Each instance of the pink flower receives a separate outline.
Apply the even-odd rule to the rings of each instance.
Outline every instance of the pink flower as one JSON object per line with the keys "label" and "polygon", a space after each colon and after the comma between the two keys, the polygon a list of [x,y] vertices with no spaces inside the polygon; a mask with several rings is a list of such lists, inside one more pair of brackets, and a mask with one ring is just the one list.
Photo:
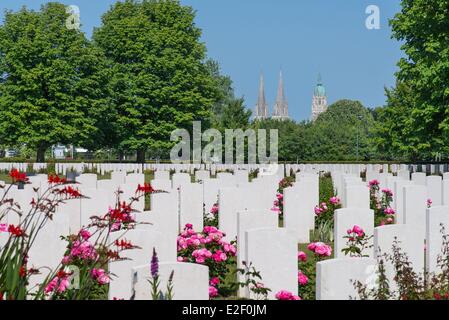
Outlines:
{"label": "pink flower", "polygon": [[65,265],[66,265],[70,264],[71,260],[71,257],[69,256],[64,256],[62,260],[62,264]]}
{"label": "pink flower", "polygon": [[387,222],[391,224],[392,223],[394,222],[394,219],[390,217],[388,219],[387,217]]}
{"label": "pink flower", "polygon": [[219,212],[219,208],[218,204],[214,204],[210,211],[211,214],[215,215]]}
{"label": "pink flower", "polygon": [[427,205],[429,209],[431,207],[433,203],[432,199],[428,198],[430,199],[427,199]]}
{"label": "pink flower", "polygon": [[285,290],[280,290],[282,291],[277,292],[275,296],[277,300],[300,300],[302,299],[298,296],[297,296],[290,292]]}
{"label": "pink flower", "polygon": [[6,224],[0,224],[0,232],[8,232],[8,225]]}
{"label": "pink flower", "polygon": [[223,243],[223,248],[226,253],[229,253],[234,256],[236,254],[236,250],[235,246],[232,245],[228,243]]}
{"label": "pink flower", "polygon": [[80,236],[84,239],[83,240],[87,241],[91,236],[90,232],[84,229],[83,229],[79,232]]}
{"label": "pink flower", "polygon": [[370,187],[374,186],[378,186],[380,184],[378,180],[374,179],[375,180],[369,181],[369,185]]}
{"label": "pink flower", "polygon": [[109,275],[107,275],[106,273],[102,275],[97,278],[97,280],[100,285],[104,285],[110,283],[110,279]]}
{"label": "pink flower", "polygon": [[395,210],[393,208],[387,207],[389,208],[384,209],[384,213],[387,215],[393,215],[395,214]]}
{"label": "pink flower", "polygon": [[223,251],[219,250],[218,250],[213,254],[212,258],[213,258],[215,262],[220,262],[225,261],[227,260],[227,256]]}
{"label": "pink flower", "polygon": [[104,269],[98,269],[94,268],[93,270],[92,268],[91,274],[93,279],[97,280],[97,281],[100,285],[104,285],[109,283],[110,282],[110,278],[108,274],[106,273]]}
{"label": "pink flower", "polygon": [[352,232],[357,234],[358,237],[363,237],[364,235],[365,234],[363,229],[357,225],[355,225],[352,230]]}
{"label": "pink flower", "polygon": [[70,284],[67,277],[60,278],[57,276],[51,280],[44,290],[45,294],[48,294],[52,292],[57,291],[58,293],[62,293],[65,291],[66,291]]}
{"label": "pink flower", "polygon": [[322,211],[323,212],[321,208],[317,206],[314,208],[314,210],[316,215],[319,215],[317,216],[321,215]]}
{"label": "pink flower", "polygon": [[177,256],[177,261],[180,262],[184,262],[184,258],[179,256],[178,258]]}
{"label": "pink flower", "polygon": [[218,295],[218,290],[213,286],[209,286],[209,297],[212,298],[217,297]]}
{"label": "pink flower", "polygon": [[283,198],[283,194],[281,193],[277,193],[276,197],[277,197],[278,200],[282,200]]}
{"label": "pink flower", "polygon": [[298,271],[298,283],[303,286],[307,284],[308,282],[308,277],[305,275],[300,271]]}
{"label": "pink flower", "polygon": [[305,252],[301,251],[299,251],[297,256],[299,261],[306,262],[307,260],[307,256]]}
{"label": "pink flower", "polygon": [[310,243],[307,247],[309,250],[313,252],[319,256],[331,256],[332,252],[332,251],[331,247],[321,242],[317,242],[315,243]]}
{"label": "pink flower", "polygon": [[210,281],[210,285],[215,287],[219,284],[220,280],[219,281],[218,277],[213,277]]}
{"label": "pink flower", "polygon": [[393,196],[393,194],[392,190],[388,189],[382,189],[381,192],[386,194],[388,196]]}
{"label": "pink flower", "polygon": [[321,205],[322,209],[325,211],[329,210],[328,209],[327,205],[324,201]]}
{"label": "pink flower", "polygon": [[334,205],[336,205],[340,203],[340,199],[337,197],[331,197],[329,200],[330,203]]}

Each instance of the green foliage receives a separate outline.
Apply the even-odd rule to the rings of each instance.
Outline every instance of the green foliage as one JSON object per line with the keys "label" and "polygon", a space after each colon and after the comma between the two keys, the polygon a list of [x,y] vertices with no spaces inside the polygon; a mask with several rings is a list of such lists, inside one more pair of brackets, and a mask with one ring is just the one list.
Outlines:
{"label": "green foliage", "polygon": [[449,55],[449,0],[401,0],[402,10],[390,22],[393,32],[393,37],[403,43],[401,47],[406,56],[399,61],[398,82],[395,88],[387,91],[388,102],[386,107],[379,112],[378,132],[379,138],[377,142],[381,151],[390,157],[396,156],[412,160],[429,160],[439,155],[448,159],[449,147]]}
{"label": "green foliage", "polygon": [[103,89],[103,84],[107,82],[107,69],[101,52],[89,43],[80,31],[68,29],[65,24],[68,16],[65,5],[57,3],[49,3],[42,6],[40,11],[34,11],[23,8],[17,12],[6,11],[3,24],[0,28],[0,74],[2,78],[0,85],[0,139],[4,145],[15,146],[25,145],[38,151],[38,161],[42,161],[46,151],[52,144],[61,143],[95,146],[93,142],[101,136],[99,130],[100,114],[103,120],[107,119],[107,95]]}
{"label": "green foliage", "polygon": [[171,148],[170,133],[177,128],[191,129],[193,120],[208,121],[213,103],[217,97],[216,84],[204,62],[206,51],[204,44],[200,42],[201,31],[194,24],[195,13],[191,7],[180,5],[178,0],[142,1],[127,0],[123,2],[117,2],[103,15],[101,27],[95,30],[93,38],[96,44],[103,49],[111,64],[112,76],[110,83],[114,104],[117,111],[117,126],[116,131],[119,141],[119,149],[137,150],[140,154],[138,161],[144,158],[142,153],[146,150],[165,149]]}
{"label": "green foliage", "polygon": [[[307,133],[308,145],[306,151],[308,160],[329,160],[334,161],[341,160],[345,161],[358,160],[369,160],[373,155],[373,151],[369,138],[370,134],[370,130],[374,122],[372,114],[359,101],[341,100],[329,106],[327,112],[321,114],[315,122],[311,126]],[[357,140],[359,146],[357,155]]]}

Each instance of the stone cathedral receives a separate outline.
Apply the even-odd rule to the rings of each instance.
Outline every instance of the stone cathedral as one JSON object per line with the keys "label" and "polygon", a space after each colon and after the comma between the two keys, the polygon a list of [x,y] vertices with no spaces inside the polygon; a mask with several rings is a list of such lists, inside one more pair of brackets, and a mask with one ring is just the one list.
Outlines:
{"label": "stone cathedral", "polygon": [[[273,112],[271,116],[272,119],[285,120],[289,119],[288,108],[288,102],[285,95],[283,81],[282,72],[280,73],[279,82],[277,96],[275,104],[273,108]],[[263,75],[260,76],[260,82],[258,100],[255,110],[254,119],[257,120],[268,119],[269,117],[268,104],[266,103],[264,87],[264,82]]]}
{"label": "stone cathedral", "polygon": [[[314,90],[312,101],[312,110],[311,121],[315,121],[321,113],[325,112],[328,106],[327,103],[326,90],[319,75],[317,84]],[[271,117],[273,119],[282,120],[286,120],[290,119],[288,111],[288,102],[285,95],[282,72],[281,71],[279,78],[279,82],[276,100]],[[270,118],[268,105],[265,98],[264,81],[263,75],[260,75],[260,81],[258,99],[257,103],[255,107],[254,120],[260,120]]]}

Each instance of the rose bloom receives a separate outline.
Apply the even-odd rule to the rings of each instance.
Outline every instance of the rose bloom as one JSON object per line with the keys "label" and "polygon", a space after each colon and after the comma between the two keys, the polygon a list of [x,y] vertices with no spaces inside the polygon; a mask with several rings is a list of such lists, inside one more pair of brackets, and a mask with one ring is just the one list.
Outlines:
{"label": "rose bloom", "polygon": [[209,296],[210,298],[214,298],[214,297],[218,296],[218,290],[213,286],[209,286]]}
{"label": "rose bloom", "polygon": [[298,271],[298,283],[303,286],[307,284],[308,282],[308,277],[300,271]]}
{"label": "rose bloom", "polygon": [[384,213],[387,215],[393,215],[395,214],[395,210],[394,209],[389,207],[389,208],[384,209]]}
{"label": "rose bloom", "polygon": [[329,200],[329,201],[331,204],[335,205],[340,203],[340,199],[337,197],[331,197]]}
{"label": "rose bloom", "polygon": [[297,256],[299,261],[306,262],[307,260],[307,256],[305,252],[301,251],[299,251]]}
{"label": "rose bloom", "polygon": [[293,295],[294,294],[290,292],[285,290],[280,290],[282,291],[277,292],[275,296],[276,299],[279,300],[301,300],[301,298],[299,296]]}

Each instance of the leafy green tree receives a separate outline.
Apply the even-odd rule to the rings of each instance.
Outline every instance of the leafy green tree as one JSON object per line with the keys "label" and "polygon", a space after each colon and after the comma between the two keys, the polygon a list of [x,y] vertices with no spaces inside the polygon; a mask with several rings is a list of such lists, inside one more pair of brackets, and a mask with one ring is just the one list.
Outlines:
{"label": "leafy green tree", "polygon": [[309,147],[307,143],[307,125],[303,122],[298,124],[291,120],[283,120],[285,121],[271,119],[254,121],[253,126],[254,129],[267,129],[267,136],[269,136],[268,130],[273,129],[278,130],[278,140],[279,138],[278,155],[280,161],[290,161],[294,162],[307,160],[305,156],[307,147]]}
{"label": "leafy green tree", "polygon": [[408,101],[412,96],[409,87],[404,83],[398,82],[395,89],[386,89],[387,103],[388,107],[380,107],[373,110],[373,114],[375,122],[373,130],[372,142],[376,152],[376,159],[402,161],[406,161],[412,159],[419,159],[419,154],[413,144],[409,137],[407,125],[409,115],[407,106],[412,102]]}
{"label": "leafy green tree", "polygon": [[243,98],[238,98],[240,99],[235,99],[229,102],[224,108],[220,122],[220,127],[224,129],[246,129],[249,125],[252,112],[245,107]]}
{"label": "leafy green tree", "polygon": [[216,84],[205,64],[206,47],[200,41],[201,31],[194,24],[195,13],[191,7],[183,6],[176,0],[145,0],[141,1],[127,0],[123,2],[116,2],[107,13],[103,14],[101,27],[94,31],[94,41],[111,61],[113,73],[111,80],[111,87],[114,106],[118,113],[117,122],[117,133],[120,141],[119,148],[123,150],[137,150],[137,161],[144,162],[146,150],[166,150],[171,147],[170,136],[171,132],[178,128],[192,129],[192,121],[199,120],[206,122],[210,119],[210,112],[217,95]]}
{"label": "leafy green tree", "polygon": [[326,112],[322,113],[312,125],[308,131],[307,140],[308,138],[306,151],[308,160],[317,161],[342,161],[369,160],[372,156],[374,151],[371,145],[370,140],[371,129],[374,123],[373,117],[370,111],[357,101],[347,100],[340,100],[330,106]]}
{"label": "leafy green tree", "polygon": [[17,12],[5,11],[4,23],[0,27],[0,138],[3,145],[18,146],[24,145],[37,151],[37,161],[44,161],[46,150],[52,145],[58,143],[66,143],[92,147],[100,143],[97,139],[101,136],[98,119],[106,119],[109,113],[107,95],[102,89],[102,85],[107,82],[108,76],[106,70],[105,60],[99,51],[89,44],[84,34],[77,30],[66,28],[66,21],[69,15],[64,4],[49,3],[42,6],[40,11],[29,10],[24,7]]}
{"label": "leafy green tree", "polygon": [[215,83],[217,89],[217,93],[216,102],[215,100],[212,107],[211,122],[212,126],[216,127],[220,127],[220,125],[225,108],[231,104],[232,102],[236,100],[234,92],[233,84],[232,79],[228,76],[221,74],[220,66],[218,62],[210,59],[206,60],[206,67],[211,76]]}
{"label": "leafy green tree", "polygon": [[[398,82],[408,90],[398,87],[390,95],[386,113],[397,115],[399,111],[404,113],[397,121],[401,121],[400,132],[394,134],[398,138],[395,142],[397,146],[413,158],[429,159],[440,153],[446,155],[449,151],[449,34],[449,0],[401,0],[402,9],[390,22],[393,32],[393,37],[403,43],[402,48],[406,56],[399,61],[398,65],[400,69],[397,74]],[[391,127],[391,122],[387,122],[391,129],[395,127]],[[403,105],[398,108],[399,104]]]}

